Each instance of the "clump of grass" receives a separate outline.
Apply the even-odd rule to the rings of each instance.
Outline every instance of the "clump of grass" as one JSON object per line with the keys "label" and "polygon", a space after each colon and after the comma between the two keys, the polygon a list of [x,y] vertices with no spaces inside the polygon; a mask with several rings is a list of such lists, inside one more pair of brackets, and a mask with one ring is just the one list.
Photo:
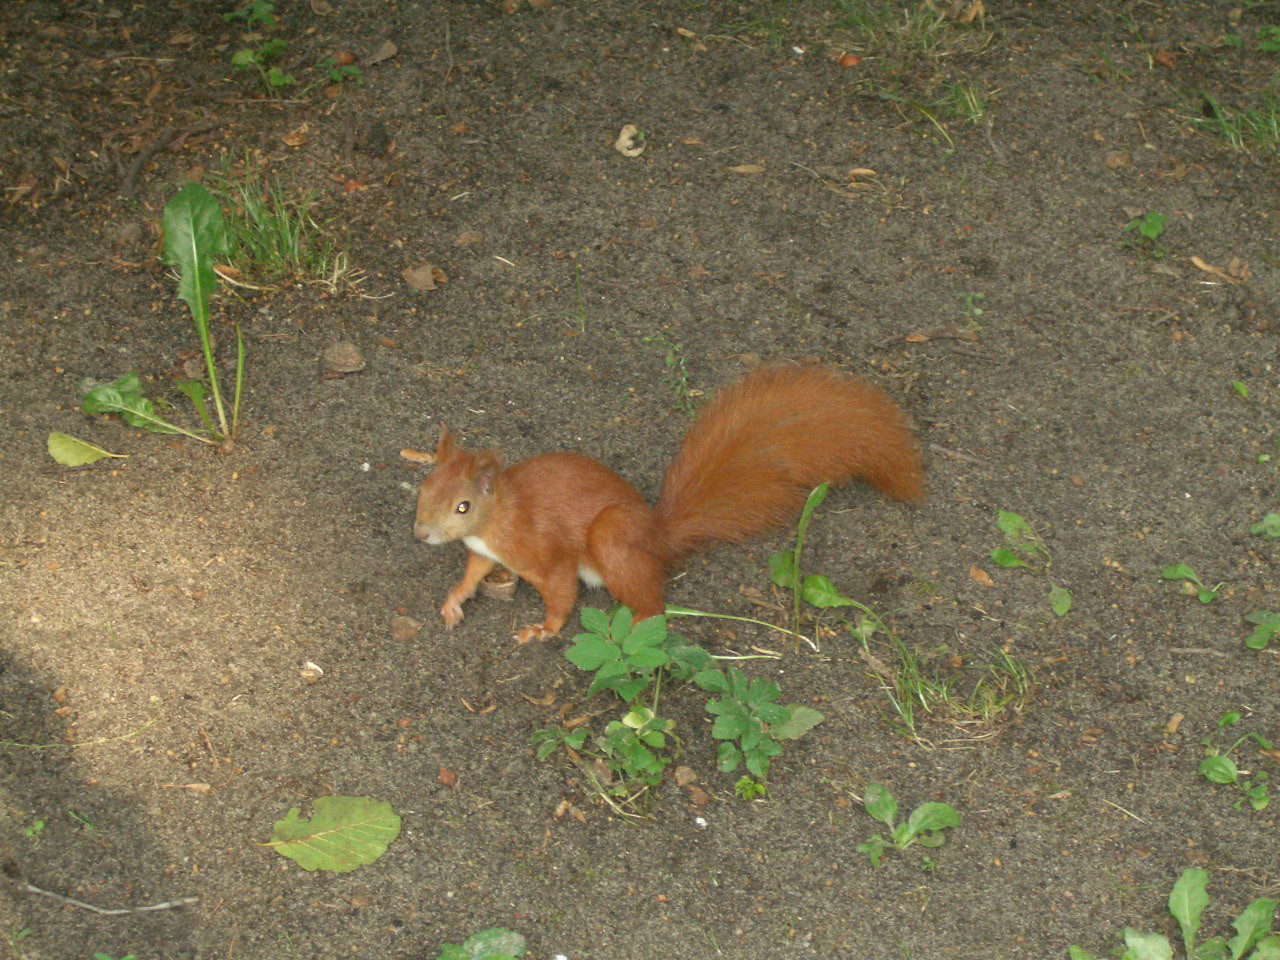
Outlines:
{"label": "clump of grass", "polygon": [[261,165],[248,156],[239,171],[225,164],[222,172],[212,179],[211,187],[226,209],[226,224],[230,246],[229,259],[234,268],[244,277],[272,280],[291,279],[319,282],[336,289],[348,272],[347,256],[323,224],[315,218],[316,197],[313,190],[289,190],[276,176],[266,174]]}
{"label": "clump of grass", "polygon": [[1231,109],[1209,94],[1202,94],[1202,116],[1192,119],[1195,125],[1220,137],[1236,150],[1272,153],[1280,152],[1280,92],[1273,90],[1261,95],[1257,106]]}
{"label": "clump of grass", "polygon": [[881,81],[875,84],[884,93],[912,89],[928,94],[943,81],[943,62],[953,57],[977,55],[987,49],[994,39],[983,17],[968,23],[950,18],[933,3],[919,2],[906,5],[878,3],[871,0],[835,0],[840,12],[833,26],[836,31],[851,34],[850,41],[845,47],[861,51],[864,65],[875,68]]}

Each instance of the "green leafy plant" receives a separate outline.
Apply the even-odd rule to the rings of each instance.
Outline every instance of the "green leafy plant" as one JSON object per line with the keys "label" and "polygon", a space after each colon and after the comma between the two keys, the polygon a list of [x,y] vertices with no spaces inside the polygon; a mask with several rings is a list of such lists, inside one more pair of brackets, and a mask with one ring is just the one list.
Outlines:
{"label": "green leafy plant", "polygon": [[1270,539],[1280,538],[1280,512],[1269,512],[1261,520],[1250,527],[1250,533],[1255,536],[1260,536]]}
{"label": "green leafy plant", "polygon": [[744,763],[749,773],[762,781],[767,779],[770,759],[783,751],[779,741],[798,738],[823,720],[823,715],[813,708],[799,704],[779,705],[780,690],[776,684],[760,678],[748,680],[742,672],[732,667],[727,672],[716,669],[706,669],[692,676],[693,682],[702,689],[719,696],[707,702],[706,710],[717,718],[712,728],[712,738],[722,741],[718,749],[717,766],[723,773],[731,773]]}
{"label": "green leafy plant", "polygon": [[1280,150],[1280,91],[1273,89],[1260,95],[1256,105],[1231,108],[1207,93],[1200,94],[1200,115],[1190,118],[1193,124],[1220,137],[1234,150],[1243,151],[1258,149],[1271,153]]}
{"label": "green leafy plant", "polygon": [[[1043,541],[1021,515],[1000,509],[997,513],[996,527],[1005,537],[1008,546],[991,550],[989,556],[996,565],[1004,569],[1025,568],[1039,574],[1046,574],[1052,566],[1052,555]],[[1059,617],[1065,616],[1070,610],[1073,599],[1069,590],[1051,581],[1048,602],[1053,613]]]}
{"label": "green leafy plant", "polygon": [[260,845],[270,847],[308,871],[350,872],[379,859],[400,833],[401,821],[389,804],[367,797],[345,796],[320,797],[312,802],[313,817],[309,820],[301,819],[299,807],[290,808],[285,818],[275,823],[271,841]]}
{"label": "green leafy plant", "polygon": [[988,95],[979,85],[962,82],[956,82],[946,87],[946,93],[952,114],[963,123],[981,125],[988,121]]}
{"label": "green leafy plant", "polygon": [[762,783],[755,780],[748,776],[743,776],[734,784],[734,793],[741,800],[751,800],[766,795],[767,787]]}
{"label": "green leafy plant", "polygon": [[[117,959],[108,954],[100,952],[95,952],[94,955],[93,960],[115,960]],[[119,960],[137,960],[136,954],[131,953],[130,954],[120,957]]]}
{"label": "green leafy plant", "polygon": [[1202,604],[1207,604],[1216,599],[1225,582],[1220,582],[1211,588],[1206,586],[1199,578],[1191,567],[1181,562],[1161,569],[1161,580],[1183,582],[1185,592],[1194,593]]}
{"label": "green leafy plant", "polygon": [[284,88],[295,84],[296,80],[292,75],[285,72],[274,63],[286,52],[288,45],[282,38],[272,38],[263,41],[256,46],[241,48],[232,55],[231,62],[233,69],[237,71],[255,74],[261,85],[268,94],[276,94]]}
{"label": "green leafy plant", "polygon": [[1124,231],[1127,236],[1124,242],[1124,246],[1142,253],[1154,259],[1160,259],[1167,255],[1168,249],[1161,241],[1169,216],[1149,212],[1142,216],[1135,218],[1125,225]]}
{"label": "green leafy plant", "polygon": [[1247,385],[1243,382],[1239,380],[1232,380],[1232,389],[1243,399],[1248,399],[1248,392]]}
{"label": "green leafy plant", "polygon": [[349,82],[358,83],[362,81],[363,77],[362,71],[358,66],[348,63],[341,63],[333,57],[325,57],[319,64],[319,68],[324,74],[324,80],[331,84],[341,84]]}
{"label": "green leafy plant", "polygon": [[[851,627],[865,646],[875,629],[887,629],[875,611],[863,604],[840,593],[829,578],[815,574],[803,575],[801,562],[807,531],[815,512],[827,496],[830,486],[824,482],[809,493],[797,524],[795,544],[792,548],[772,554],[767,561],[771,580],[776,586],[793,592],[792,632],[799,636],[802,601],[820,609],[850,607],[864,615],[860,627]],[[809,641],[815,649],[817,643]]]}
{"label": "green leafy plant", "polygon": [[1206,754],[1197,771],[1206,779],[1215,784],[1234,786],[1242,792],[1243,796],[1234,806],[1240,811],[1246,801],[1256,812],[1265,809],[1269,803],[1266,771],[1260,771],[1250,780],[1248,771],[1240,771],[1231,756],[1244,742],[1252,740],[1263,750],[1273,750],[1273,743],[1255,733],[1245,733],[1224,750],[1220,745],[1222,733],[1242,720],[1239,711],[1228,711],[1219,717],[1216,733],[1210,733],[1201,741]]}
{"label": "green leafy plant", "polygon": [[[1168,897],[1168,909],[1180,928],[1186,960],[1275,960],[1280,957],[1280,938],[1269,932],[1277,901],[1267,898],[1257,898],[1232,922],[1237,934],[1228,940],[1219,935],[1197,944],[1203,912],[1210,902],[1207,890],[1209,876],[1206,870],[1193,868],[1183,871]],[[1125,949],[1120,960],[1173,960],[1173,947],[1165,936],[1126,927],[1123,932]],[[1070,960],[1100,960],[1096,955],[1076,945],[1070,945],[1068,953]]]}
{"label": "green leafy plant", "polygon": [[1255,611],[1245,616],[1246,621],[1255,625],[1255,629],[1245,642],[1247,648],[1257,650],[1264,650],[1272,640],[1280,641],[1280,612],[1274,611]]}
{"label": "green leafy plant", "polygon": [[976,321],[982,317],[985,311],[980,305],[985,299],[985,294],[981,292],[967,292],[964,294],[965,300],[965,312],[967,317],[971,320]]}
{"label": "green leafy plant", "polygon": [[1280,26],[1274,25],[1266,25],[1259,29],[1259,50],[1263,52],[1272,53],[1280,53]]}
{"label": "green leafy plant", "polygon": [[205,425],[206,432],[216,441],[229,440],[236,434],[246,352],[239,326],[235,325],[237,348],[234,397],[231,407],[231,419],[228,423],[214,361],[209,316],[209,301],[216,283],[213,256],[227,256],[230,247],[222,210],[216,199],[202,185],[192,183],[182,187],[166,205],[163,216],[164,262],[179,270],[178,296],[188,304],[205,362],[205,371],[217,418],[216,427],[204,406],[205,390],[200,381],[190,380],[178,385],[192,402]]}
{"label": "green leafy plant", "polygon": [[939,848],[945,841],[944,829],[958,827],[959,817],[955,810],[945,803],[927,802],[916,807],[905,821],[897,821],[898,805],[889,789],[880,784],[867,784],[863,800],[864,808],[869,816],[889,827],[889,838],[876,834],[855,848],[859,852],[866,854],[872,866],[878,868],[886,851],[890,846],[900,851],[916,843],[928,848]]}
{"label": "green leafy plant", "polygon": [[39,818],[23,829],[22,833],[25,838],[33,842],[38,844],[42,836],[45,826],[45,822],[43,818]]}
{"label": "green leafy plant", "polygon": [[518,933],[502,928],[495,927],[482,931],[471,936],[460,945],[444,943],[436,960],[518,960],[524,956],[526,951],[526,942],[524,937]]}
{"label": "green leafy plant", "polygon": [[64,466],[77,467],[94,463],[104,458],[127,458],[129,455],[112,453],[98,446],[60,432],[50,432],[47,441],[47,451],[55,461]]}
{"label": "green leafy plant", "polygon": [[252,0],[234,11],[222,14],[224,21],[228,23],[239,22],[248,27],[261,26],[265,28],[274,28],[277,24],[274,14],[275,4],[269,0]]}

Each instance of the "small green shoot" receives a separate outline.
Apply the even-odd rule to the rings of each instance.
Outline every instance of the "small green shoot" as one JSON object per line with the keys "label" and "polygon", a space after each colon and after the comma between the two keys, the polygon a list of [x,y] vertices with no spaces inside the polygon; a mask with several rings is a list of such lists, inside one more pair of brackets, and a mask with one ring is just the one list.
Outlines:
{"label": "small green shoot", "polygon": [[1274,25],[1265,25],[1259,31],[1259,42],[1258,46],[1260,51],[1268,53],[1280,53],[1280,26]]}
{"label": "small green shoot", "polygon": [[1241,714],[1237,711],[1230,711],[1219,716],[1217,733],[1210,733],[1201,740],[1206,754],[1197,771],[1206,779],[1215,784],[1234,786],[1244,795],[1233,806],[1240,811],[1246,802],[1256,811],[1264,810],[1269,804],[1269,794],[1266,782],[1268,778],[1266,771],[1260,771],[1251,780],[1249,771],[1240,771],[1231,756],[1245,741],[1253,740],[1261,750],[1273,750],[1273,743],[1255,733],[1245,733],[1224,750],[1219,745],[1222,734],[1241,720]]}
{"label": "small green shoot", "polygon": [[1256,650],[1264,650],[1272,640],[1280,643],[1280,612],[1259,610],[1245,616],[1246,621],[1256,626],[1253,632],[1245,641],[1246,648]]}
{"label": "small green shoot", "polygon": [[1232,389],[1243,399],[1248,399],[1248,388],[1241,380],[1232,380]]}
{"label": "small green shoot", "polygon": [[[1008,546],[991,550],[989,554],[991,560],[998,566],[1005,569],[1026,568],[1037,574],[1047,573],[1052,566],[1052,556],[1048,548],[1026,520],[1021,515],[999,509],[996,521],[997,528],[1004,536]],[[1058,617],[1064,617],[1071,609],[1072,597],[1068,589],[1051,582],[1047,600],[1051,610]]]}
{"label": "small green shoot", "polygon": [[[1187,960],[1276,960],[1280,955],[1280,938],[1269,933],[1277,902],[1267,897],[1253,900],[1232,924],[1237,934],[1228,940],[1219,935],[1197,944],[1203,912],[1210,902],[1207,890],[1209,876],[1206,870],[1192,868],[1184,871],[1175,884],[1168,899],[1168,910],[1178,923]],[[1125,950],[1121,960],[1173,960],[1173,948],[1168,939],[1160,934],[1144,933],[1134,928],[1126,927],[1123,932]],[[1068,952],[1069,960],[1100,960],[1096,955],[1076,945],[1070,945]]]}
{"label": "small green shoot", "polygon": [[878,833],[854,849],[866,854],[873,868],[878,868],[886,851],[890,846],[900,851],[916,843],[927,848],[938,848],[945,842],[944,830],[958,826],[959,817],[955,810],[947,804],[938,802],[926,802],[917,807],[905,821],[897,822],[898,804],[889,789],[878,783],[867,784],[863,800],[865,811],[874,819],[886,825],[890,832],[888,840]]}
{"label": "small green shoot", "polygon": [[1161,569],[1161,580],[1183,582],[1185,593],[1196,595],[1202,604],[1207,604],[1216,599],[1225,582],[1220,582],[1211,588],[1206,586],[1199,578],[1191,567],[1181,562]]}
{"label": "small green shoot", "polygon": [[1123,228],[1127,236],[1123,244],[1127,248],[1132,249],[1154,259],[1162,259],[1168,254],[1168,248],[1160,242],[1169,216],[1150,212],[1132,220]]}
{"label": "small green shoot", "polygon": [[524,937],[518,933],[502,928],[495,927],[482,931],[471,936],[460,945],[447,943],[442,946],[436,960],[518,960],[524,956],[526,951],[526,942]]}
{"label": "small green shoot", "polygon": [[104,458],[127,458],[129,455],[112,453],[98,446],[60,432],[50,432],[47,441],[47,450],[51,457],[62,466],[77,467],[92,464]]}
{"label": "small green shoot", "polygon": [[260,845],[270,847],[308,871],[320,870],[337,873],[350,872],[379,859],[400,833],[401,820],[388,803],[357,796],[325,796],[312,801],[313,817],[309,820],[301,819],[299,807],[290,808],[285,818],[275,823],[271,841]]}
{"label": "small green shoot", "polygon": [[961,82],[956,82],[947,87],[946,93],[950,101],[951,110],[954,116],[963,123],[981,126],[988,121],[988,96],[978,85]]}
{"label": "small green shoot", "polygon": [[980,305],[985,299],[985,294],[981,292],[967,292],[964,294],[965,302],[965,312],[969,319],[976,322],[983,316],[985,311]]}
{"label": "small green shoot", "polygon": [[748,801],[766,795],[767,789],[764,784],[755,780],[748,776],[743,776],[735,783],[734,790],[735,795],[740,799]]}
{"label": "small green shoot", "polygon": [[687,415],[692,415],[695,409],[694,400],[701,393],[690,388],[689,377],[682,344],[670,341],[664,334],[642,337],[642,343],[656,345],[665,351],[664,360],[667,371],[667,382],[676,398],[676,408]]}
{"label": "small green shoot", "polygon": [[1261,536],[1270,539],[1280,538],[1280,512],[1269,512],[1261,520],[1250,527],[1250,533],[1255,536]]}
{"label": "small green shoot", "polygon": [[353,64],[340,64],[336,58],[326,57],[320,62],[319,67],[325,74],[324,78],[329,84],[360,83],[363,79],[363,74],[361,69]]}
{"label": "small green shoot", "polygon": [[1262,94],[1257,106],[1234,109],[1228,107],[1209,94],[1200,94],[1201,115],[1192,118],[1191,122],[1225,140],[1232,149],[1239,151],[1258,149],[1272,154],[1280,150],[1280,92],[1274,90]]}
{"label": "small green shoot", "polygon": [[45,822],[43,818],[39,818],[23,829],[22,833],[25,838],[36,844],[40,842],[45,826]]}

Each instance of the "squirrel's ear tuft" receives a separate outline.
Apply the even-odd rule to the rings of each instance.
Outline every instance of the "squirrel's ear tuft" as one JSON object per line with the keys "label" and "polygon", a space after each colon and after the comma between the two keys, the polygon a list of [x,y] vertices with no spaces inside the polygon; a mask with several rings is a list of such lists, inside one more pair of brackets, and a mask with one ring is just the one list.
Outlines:
{"label": "squirrel's ear tuft", "polygon": [[437,444],[435,455],[437,461],[443,460],[455,450],[455,439],[454,435],[446,426],[442,424],[440,437]]}

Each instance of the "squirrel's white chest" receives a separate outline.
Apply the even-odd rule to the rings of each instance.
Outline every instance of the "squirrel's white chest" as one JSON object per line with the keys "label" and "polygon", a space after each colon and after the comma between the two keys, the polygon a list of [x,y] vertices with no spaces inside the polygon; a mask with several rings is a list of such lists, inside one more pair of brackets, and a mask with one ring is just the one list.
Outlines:
{"label": "squirrel's white chest", "polygon": [[[505,561],[495,553],[481,537],[471,535],[463,538],[463,542],[469,550],[506,566]],[[595,569],[586,564],[578,564],[578,576],[588,587],[597,588],[603,585],[603,578]]]}

